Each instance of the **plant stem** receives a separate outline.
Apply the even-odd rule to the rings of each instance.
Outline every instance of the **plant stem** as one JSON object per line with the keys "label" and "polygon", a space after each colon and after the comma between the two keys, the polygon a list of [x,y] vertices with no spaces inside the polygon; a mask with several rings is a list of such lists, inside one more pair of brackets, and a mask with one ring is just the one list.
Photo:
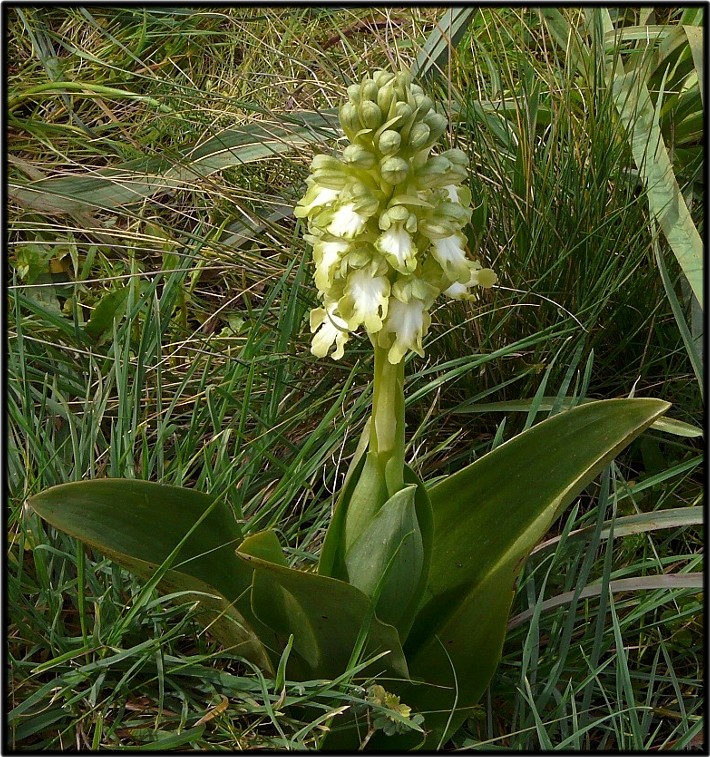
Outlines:
{"label": "plant stem", "polygon": [[388,359],[388,350],[375,345],[375,359],[373,389],[372,421],[370,429],[370,450],[377,454],[381,468],[384,472],[389,496],[400,490],[403,486],[404,444],[404,360],[393,366]]}

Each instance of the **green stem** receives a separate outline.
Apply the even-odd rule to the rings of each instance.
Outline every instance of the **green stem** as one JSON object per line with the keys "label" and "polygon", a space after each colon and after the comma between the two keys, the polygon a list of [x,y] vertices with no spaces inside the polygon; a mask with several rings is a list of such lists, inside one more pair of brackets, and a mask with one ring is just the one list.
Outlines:
{"label": "green stem", "polygon": [[384,473],[389,497],[403,487],[404,443],[404,360],[393,366],[388,359],[388,350],[375,345],[375,359],[373,389],[372,420],[370,430],[370,442],[369,449],[377,454],[381,469]]}

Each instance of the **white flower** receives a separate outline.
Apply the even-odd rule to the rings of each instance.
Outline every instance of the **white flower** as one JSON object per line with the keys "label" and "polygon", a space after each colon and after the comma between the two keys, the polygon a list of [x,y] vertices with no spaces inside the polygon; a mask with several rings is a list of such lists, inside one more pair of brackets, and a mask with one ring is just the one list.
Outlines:
{"label": "white flower", "polygon": [[305,217],[311,214],[315,208],[332,204],[338,197],[340,193],[338,190],[323,186],[313,183],[309,188],[306,194],[296,206],[293,213],[297,217]]}
{"label": "white flower", "polygon": [[316,264],[315,282],[319,291],[324,292],[332,285],[334,272],[335,268],[342,258],[343,253],[347,250],[350,245],[349,242],[342,240],[333,240],[331,241],[318,241],[314,246],[314,257]]}
{"label": "white flower", "polygon": [[385,276],[374,276],[370,266],[366,268],[353,271],[348,276],[344,297],[339,301],[339,310],[347,322],[349,330],[353,331],[363,323],[368,332],[375,333],[381,329],[383,320],[387,316],[390,291],[390,282]]}
{"label": "white flower", "polygon": [[469,293],[469,290],[467,286],[458,282],[455,282],[445,290],[444,290],[443,294],[452,299],[462,299],[466,298]]}
{"label": "white flower", "polygon": [[314,335],[312,342],[311,350],[314,355],[321,358],[325,358],[334,342],[337,347],[332,355],[333,359],[340,359],[344,353],[344,346],[349,338],[346,321],[334,314],[335,305],[331,305],[327,310],[323,308],[316,308],[310,311],[310,325],[311,331]]}
{"label": "white flower", "polygon": [[393,297],[390,302],[389,312],[383,328],[384,334],[394,334],[394,342],[389,346],[388,359],[391,364],[398,364],[410,349],[423,357],[422,339],[430,324],[430,317],[424,302],[413,298],[408,302],[404,303]]}
{"label": "white flower", "polygon": [[342,238],[351,239],[361,232],[366,223],[367,219],[356,211],[354,203],[349,203],[339,208],[334,214],[330,223],[327,229],[329,233]]}
{"label": "white flower", "polygon": [[442,238],[432,240],[432,253],[434,257],[440,264],[451,281],[466,281],[469,275],[469,262],[466,256],[465,246],[465,238],[460,234],[455,234]]}
{"label": "white flower", "polygon": [[393,224],[389,229],[379,236],[375,244],[376,249],[386,256],[393,267],[400,272],[410,272],[414,270],[417,263],[416,259],[417,249],[410,234],[399,224]]}

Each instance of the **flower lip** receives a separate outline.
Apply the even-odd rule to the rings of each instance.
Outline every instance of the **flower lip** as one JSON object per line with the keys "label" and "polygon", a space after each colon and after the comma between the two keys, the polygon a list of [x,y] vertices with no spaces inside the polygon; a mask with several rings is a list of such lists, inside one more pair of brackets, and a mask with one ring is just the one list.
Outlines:
{"label": "flower lip", "polygon": [[378,251],[387,256],[393,267],[400,272],[411,272],[416,266],[416,247],[410,234],[405,230],[401,224],[394,224],[379,236],[375,244]]}
{"label": "flower lip", "polygon": [[332,355],[332,359],[339,360],[344,354],[344,347],[349,338],[349,334],[347,330],[347,323],[333,312],[335,308],[331,305],[328,309],[318,308],[311,310],[310,317],[310,324],[311,330],[314,334],[311,350],[314,355],[321,358],[325,357],[335,342],[336,348]]}
{"label": "flower lip", "polygon": [[354,203],[349,203],[342,206],[336,210],[328,227],[327,228],[328,232],[337,237],[349,239],[360,233],[366,224],[367,218],[356,211]]}
{"label": "flower lip", "polygon": [[375,333],[381,329],[383,320],[387,315],[389,302],[390,284],[386,277],[373,275],[372,267],[351,271],[345,289],[345,296],[339,301],[339,308],[342,314],[352,311],[352,316],[347,319],[349,328],[353,330],[363,323],[368,332]]}
{"label": "flower lip", "polygon": [[391,364],[398,364],[410,349],[423,357],[422,339],[429,326],[430,318],[423,301],[413,298],[406,304],[393,297],[391,299],[389,312],[383,328],[384,335],[394,334],[394,339],[389,347],[388,359]]}

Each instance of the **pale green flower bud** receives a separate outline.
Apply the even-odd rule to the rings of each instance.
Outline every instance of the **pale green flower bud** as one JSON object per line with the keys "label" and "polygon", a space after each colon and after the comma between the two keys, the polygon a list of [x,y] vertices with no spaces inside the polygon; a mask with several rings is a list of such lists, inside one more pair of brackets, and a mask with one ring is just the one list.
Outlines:
{"label": "pale green flower bud", "polygon": [[452,165],[464,168],[465,171],[468,166],[468,158],[465,152],[457,148],[452,148],[441,153],[441,157],[446,157]]}
{"label": "pale green flower bud", "polygon": [[351,141],[354,139],[355,134],[359,132],[362,128],[362,124],[360,121],[356,105],[348,101],[339,108],[339,119],[344,131]]}
{"label": "pale green flower bud", "polygon": [[391,84],[387,84],[379,88],[377,96],[377,103],[383,113],[389,117],[390,110],[393,104],[396,103],[396,94],[394,88]]}
{"label": "pale green flower bud", "polygon": [[362,86],[361,95],[363,101],[367,100],[368,101],[376,102],[377,98],[378,90],[378,86],[372,79],[367,79],[362,82]]}
{"label": "pale green flower bud", "polygon": [[373,168],[377,162],[377,158],[374,154],[358,144],[349,144],[343,151],[343,160],[346,164],[355,166],[367,170]]}
{"label": "pale green flower bud", "polygon": [[422,188],[433,189],[461,183],[466,177],[467,172],[465,167],[451,162],[447,157],[441,155],[430,157],[423,166],[417,169],[416,174],[416,178],[418,185]]}
{"label": "pale green flower bud", "polygon": [[430,141],[431,131],[427,124],[419,122],[414,124],[410,132],[408,141],[411,148],[415,150],[418,150],[424,147]]}
{"label": "pale green flower bud", "polygon": [[378,149],[385,155],[392,155],[399,150],[401,143],[401,136],[397,131],[391,130],[385,130],[380,136],[378,142]]}
{"label": "pale green flower bud", "polygon": [[382,112],[376,103],[369,100],[363,100],[358,107],[358,113],[361,122],[365,128],[372,129],[378,128],[383,123],[383,116]]}
{"label": "pale green flower bud", "polygon": [[412,85],[412,78],[411,74],[407,71],[399,71],[395,76],[395,80],[399,88],[405,93]]}
{"label": "pale green flower bud", "polygon": [[423,120],[430,128],[433,139],[436,140],[443,134],[447,127],[448,123],[446,117],[432,110],[425,115]]}
{"label": "pale green flower bud", "polygon": [[352,84],[347,87],[348,96],[351,102],[356,104],[360,102],[361,98],[361,84]]}
{"label": "pale green flower bud", "polygon": [[423,92],[420,94],[415,94],[414,99],[416,106],[418,109],[419,113],[422,117],[426,115],[434,106],[433,101],[427,96]]}
{"label": "pale green flower bud", "polygon": [[402,182],[406,179],[409,172],[409,165],[406,160],[396,156],[386,158],[381,161],[380,166],[381,174],[384,180],[390,184],[398,184]]}
{"label": "pale green flower bud", "polygon": [[396,125],[396,128],[400,129],[409,124],[413,117],[414,111],[411,106],[404,102],[397,102],[395,106],[395,114],[399,119]]}
{"label": "pale green flower bud", "polygon": [[391,72],[386,71],[382,70],[378,70],[373,74],[373,79],[378,88],[382,88],[384,87],[395,79],[395,75]]}

